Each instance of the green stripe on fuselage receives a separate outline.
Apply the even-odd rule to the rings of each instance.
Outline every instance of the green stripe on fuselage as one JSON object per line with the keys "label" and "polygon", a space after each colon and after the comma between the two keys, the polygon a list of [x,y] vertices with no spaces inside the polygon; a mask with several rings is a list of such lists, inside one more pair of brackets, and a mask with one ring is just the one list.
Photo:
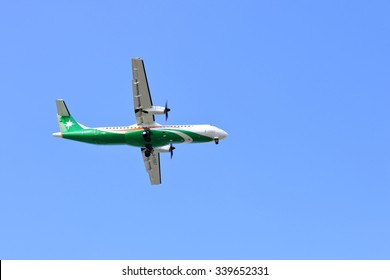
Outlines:
{"label": "green stripe on fuselage", "polygon": [[165,129],[151,129],[151,141],[147,143],[144,139],[142,134],[144,130],[129,130],[124,133],[112,132],[105,130],[91,128],[70,132],[63,132],[63,138],[83,142],[94,144],[112,145],[119,144],[127,144],[132,146],[143,147],[148,144],[150,144],[154,147],[159,147],[171,144],[183,143],[186,140],[179,134],[184,134],[190,137],[193,143],[209,142],[214,140],[210,137],[204,136],[191,131],[171,129],[163,128]]}
{"label": "green stripe on fuselage", "polygon": [[[192,138],[194,143],[197,143],[210,142],[214,140],[212,137],[205,136],[191,131],[185,130],[178,130],[176,131],[181,132],[187,135]],[[173,131],[175,131],[176,130],[170,129]]]}
{"label": "green stripe on fuselage", "polygon": [[126,144],[124,134],[121,134],[103,131],[97,130],[99,129],[87,128],[89,129],[84,129],[80,131],[70,132],[63,133],[62,136],[63,138],[77,141],[89,143],[94,144],[105,144],[109,145],[120,144]]}

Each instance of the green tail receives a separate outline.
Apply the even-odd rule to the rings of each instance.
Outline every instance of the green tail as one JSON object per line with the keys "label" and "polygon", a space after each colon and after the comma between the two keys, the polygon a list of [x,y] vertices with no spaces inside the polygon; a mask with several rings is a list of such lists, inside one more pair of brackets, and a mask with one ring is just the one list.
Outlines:
{"label": "green tail", "polygon": [[57,101],[56,99],[57,111],[57,116],[61,132],[63,133],[70,132],[74,132],[82,130],[86,128],[86,127],[77,122],[70,114],[70,113],[66,105],[64,100],[60,99],[58,99]]}

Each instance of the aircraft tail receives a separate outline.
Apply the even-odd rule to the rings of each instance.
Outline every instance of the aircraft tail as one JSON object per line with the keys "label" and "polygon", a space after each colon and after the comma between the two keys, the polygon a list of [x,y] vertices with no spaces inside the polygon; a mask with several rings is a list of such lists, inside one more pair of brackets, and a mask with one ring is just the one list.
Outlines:
{"label": "aircraft tail", "polygon": [[56,99],[57,112],[57,116],[61,132],[61,133],[68,132],[73,132],[82,130],[86,128],[85,126],[77,122],[71,115],[66,105],[64,100],[60,99]]}

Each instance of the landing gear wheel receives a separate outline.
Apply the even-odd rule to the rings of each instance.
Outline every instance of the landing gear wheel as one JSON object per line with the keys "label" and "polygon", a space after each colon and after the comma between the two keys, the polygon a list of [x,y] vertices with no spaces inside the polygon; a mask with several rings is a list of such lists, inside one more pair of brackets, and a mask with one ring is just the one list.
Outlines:
{"label": "landing gear wheel", "polygon": [[149,128],[145,128],[143,132],[142,131],[142,135],[143,137],[146,142],[150,142],[151,141],[150,130]]}
{"label": "landing gear wheel", "polygon": [[219,144],[219,139],[217,138],[214,139],[215,143],[215,144]]}
{"label": "landing gear wheel", "polygon": [[145,157],[149,158],[152,152],[153,152],[153,148],[151,144],[147,144],[146,143],[145,148],[143,148],[145,152]]}

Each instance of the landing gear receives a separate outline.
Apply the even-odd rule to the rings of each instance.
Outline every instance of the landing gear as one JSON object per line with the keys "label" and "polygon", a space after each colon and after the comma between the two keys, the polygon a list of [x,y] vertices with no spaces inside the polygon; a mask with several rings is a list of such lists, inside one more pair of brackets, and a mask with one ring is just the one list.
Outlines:
{"label": "landing gear", "polygon": [[144,139],[146,142],[150,142],[151,140],[151,133],[149,128],[144,128],[144,132],[143,130],[142,135]]}
{"label": "landing gear", "polygon": [[219,139],[220,138],[216,137],[214,139],[215,144],[219,144]]}
{"label": "landing gear", "polygon": [[148,144],[144,146],[146,147],[141,149],[145,150],[144,151],[145,155],[145,157],[149,158],[153,151],[153,149],[152,145]]}

